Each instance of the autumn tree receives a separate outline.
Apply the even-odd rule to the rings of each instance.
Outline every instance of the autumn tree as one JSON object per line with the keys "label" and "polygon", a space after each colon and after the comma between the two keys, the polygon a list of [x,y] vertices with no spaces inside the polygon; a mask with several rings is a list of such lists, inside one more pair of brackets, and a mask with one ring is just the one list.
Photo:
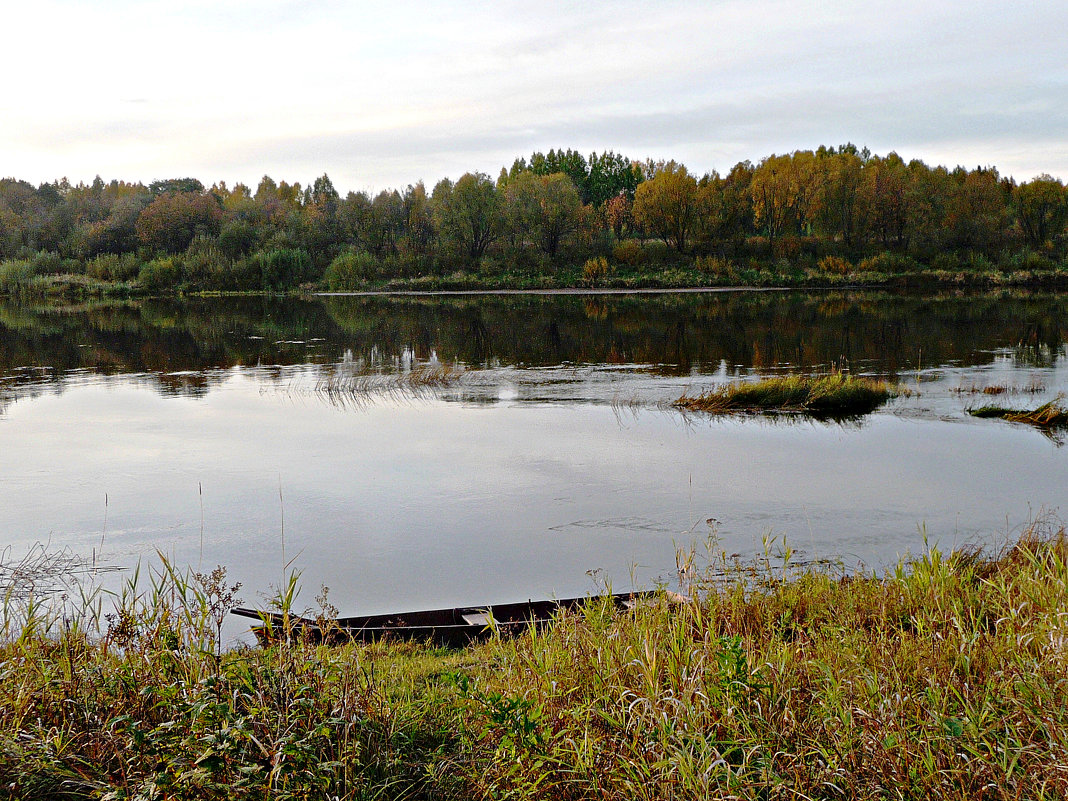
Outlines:
{"label": "autumn tree", "polygon": [[284,223],[289,215],[299,212],[304,192],[299,182],[291,185],[284,181],[277,183],[269,176],[265,175],[259,183],[253,198],[263,209],[267,217],[273,224],[278,225]]}
{"label": "autumn tree", "polygon": [[1031,245],[1037,248],[1044,248],[1063,233],[1068,219],[1068,195],[1063,184],[1047,174],[1043,174],[1029,182],[1021,184],[1013,190],[1013,209],[1020,228]]}
{"label": "autumn tree", "polygon": [[316,264],[322,269],[337,255],[342,239],[341,227],[338,219],[340,197],[328,175],[324,173],[313,181],[304,191],[302,209],[300,231],[300,242]]}
{"label": "autumn tree", "polygon": [[837,150],[821,148],[817,153],[817,163],[823,174],[815,204],[815,218],[818,228],[833,239],[840,238],[847,247],[854,246],[864,227],[866,220],[866,208],[861,190],[864,160],[855,147],[845,146]]}
{"label": "autumn tree", "polygon": [[621,240],[630,233],[634,226],[633,209],[633,201],[624,194],[619,194],[608,200],[605,205],[605,215],[607,224],[614,234],[617,240]]}
{"label": "autumn tree", "polygon": [[791,204],[794,194],[792,187],[790,156],[771,155],[763,160],[753,173],[749,189],[753,204],[754,223],[772,243],[783,234],[792,214]]}
{"label": "autumn tree", "polygon": [[860,196],[868,211],[871,232],[876,235],[884,248],[906,245],[906,227],[910,218],[909,211],[911,174],[904,162],[896,153],[892,152],[883,158],[875,157],[864,166]]}
{"label": "autumn tree", "polygon": [[751,162],[745,161],[736,164],[727,175],[720,180],[718,188],[719,198],[716,231],[717,237],[722,240],[741,240],[755,232],[754,207],[751,186],[755,168]]}
{"label": "autumn tree", "polygon": [[216,198],[210,195],[193,192],[170,192],[157,196],[138,216],[135,226],[137,237],[142,244],[153,250],[174,253],[184,250],[197,234],[214,236],[218,234],[222,211]]}
{"label": "autumn tree", "polygon": [[959,168],[953,172],[954,186],[949,198],[946,219],[946,223],[951,243],[954,247],[986,253],[993,253],[1001,241],[1008,219],[1008,199],[1011,195],[1011,188],[1002,182],[995,168],[980,168],[970,171]]}
{"label": "autumn tree", "polygon": [[687,168],[671,160],[660,167],[650,179],[644,181],[637,187],[633,209],[635,221],[646,228],[678,251],[685,252],[689,236],[697,220],[698,210],[698,188],[696,179],[688,173]]}
{"label": "autumn tree", "polygon": [[11,178],[0,179],[0,245],[4,246],[0,256],[11,256],[21,247],[37,248],[39,244],[39,236],[48,214],[48,204],[46,198],[42,197],[34,186],[28,182]]}
{"label": "autumn tree", "polygon": [[707,252],[712,249],[719,234],[719,226],[720,210],[722,203],[722,180],[717,172],[713,171],[702,176],[697,182],[695,201],[696,211],[692,239],[697,249]]}

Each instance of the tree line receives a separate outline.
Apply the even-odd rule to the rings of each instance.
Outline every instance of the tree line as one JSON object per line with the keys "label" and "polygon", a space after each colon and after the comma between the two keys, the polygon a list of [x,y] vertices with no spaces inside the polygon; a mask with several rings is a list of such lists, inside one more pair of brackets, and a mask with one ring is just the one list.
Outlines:
{"label": "tree line", "polygon": [[66,179],[36,186],[13,178],[0,180],[0,287],[48,275],[83,275],[97,281],[134,282],[149,289],[281,290],[306,285],[338,289],[462,274],[488,276],[575,276],[578,265],[601,265],[591,274],[647,274],[672,267],[719,278],[743,268],[785,275],[796,273],[904,272],[924,268],[955,270],[1064,268],[1068,195],[1063,182],[1046,174],[1020,184],[991,167],[949,169],[901,159],[895,152],[882,157],[848,144],[740,162],[724,175],[714,171],[697,177],[676,161],[633,160],[613,152],[582,154],[569,148],[518,158],[495,179],[477,171],[437,182],[429,193],[422,182],[398,189],[340,195],[326,173],[305,186],[264,177],[255,188],[218,182],[209,188],[193,177],[142,183],[118,181],[70,184]]}

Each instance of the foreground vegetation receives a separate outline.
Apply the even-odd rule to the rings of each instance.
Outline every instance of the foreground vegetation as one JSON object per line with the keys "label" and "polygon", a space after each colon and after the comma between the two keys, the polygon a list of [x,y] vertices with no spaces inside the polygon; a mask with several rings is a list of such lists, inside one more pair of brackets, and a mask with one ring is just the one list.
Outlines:
{"label": "foreground vegetation", "polygon": [[[400,644],[332,647],[292,644],[266,649],[221,650],[221,626],[238,588],[227,585],[224,571],[184,576],[166,568],[139,590],[131,583],[108,618],[91,596],[55,616],[20,594],[8,592],[0,662],[0,792],[16,798],[495,798],[596,799],[748,798],[1055,799],[1068,794],[1068,538],[1063,528],[1038,524],[998,555],[934,550],[879,577],[792,565],[790,550],[745,566],[720,556],[699,570],[691,554],[680,556],[680,574],[695,603],[659,601],[622,615],[596,601],[544,631],[451,652]],[[277,599],[283,607],[293,602],[292,583]]]}
{"label": "foreground vegetation", "polygon": [[834,372],[826,375],[795,375],[767,378],[751,382],[732,383],[696,396],[683,395],[674,405],[687,410],[721,414],[756,412],[790,412],[827,417],[844,417],[862,415],[873,411],[892,397],[894,392],[887,382],[853,375],[843,372]]}
{"label": "foreground vegetation", "polygon": [[733,286],[935,283],[988,285],[1068,284],[1068,193],[1060,180],[1044,174],[1022,183],[999,175],[995,168],[950,169],[845,146],[798,151],[737,164],[726,174],[693,175],[676,161],[633,160],[611,152],[586,156],[567,149],[517,159],[494,179],[482,172],[378,193],[339,193],[325,173],[305,187],[264,176],[256,188],[217,182],[209,188],[193,177],[142,183],[117,181],[72,185],[66,179],[36,186],[11,178],[0,180],[0,294],[71,295],[195,292],[271,292],[310,290]]}

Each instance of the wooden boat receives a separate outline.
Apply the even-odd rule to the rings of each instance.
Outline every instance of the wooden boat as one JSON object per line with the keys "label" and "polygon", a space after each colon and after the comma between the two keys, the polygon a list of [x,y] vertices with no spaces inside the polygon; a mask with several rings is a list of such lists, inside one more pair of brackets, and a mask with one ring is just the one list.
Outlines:
{"label": "wooden boat", "polygon": [[600,596],[519,602],[475,607],[466,607],[350,617],[324,620],[239,607],[231,609],[231,614],[256,620],[260,623],[252,629],[260,642],[264,645],[284,639],[304,639],[314,642],[375,641],[386,638],[433,643],[444,646],[459,647],[486,637],[495,632],[505,635],[516,635],[531,626],[544,626],[561,611],[573,611],[594,600],[607,599],[618,611],[632,608],[637,601],[654,593],[633,592]]}

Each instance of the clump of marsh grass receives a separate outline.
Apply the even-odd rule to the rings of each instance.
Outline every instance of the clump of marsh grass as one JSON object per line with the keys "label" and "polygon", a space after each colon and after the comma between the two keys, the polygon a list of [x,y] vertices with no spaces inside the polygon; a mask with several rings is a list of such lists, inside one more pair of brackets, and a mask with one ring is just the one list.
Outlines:
{"label": "clump of marsh grass", "polygon": [[1068,426],[1068,408],[1064,404],[1063,395],[1032,410],[1008,408],[994,405],[989,405],[967,410],[970,415],[980,418],[997,418],[1006,420],[1010,422],[1023,423],[1042,429],[1058,428]]}
{"label": "clump of marsh grass", "polygon": [[716,414],[767,412],[791,412],[826,417],[846,417],[862,415],[873,411],[895,395],[895,391],[887,382],[853,375],[841,371],[820,376],[795,375],[767,378],[752,382],[733,383],[695,396],[683,396],[673,404],[679,408]]}

